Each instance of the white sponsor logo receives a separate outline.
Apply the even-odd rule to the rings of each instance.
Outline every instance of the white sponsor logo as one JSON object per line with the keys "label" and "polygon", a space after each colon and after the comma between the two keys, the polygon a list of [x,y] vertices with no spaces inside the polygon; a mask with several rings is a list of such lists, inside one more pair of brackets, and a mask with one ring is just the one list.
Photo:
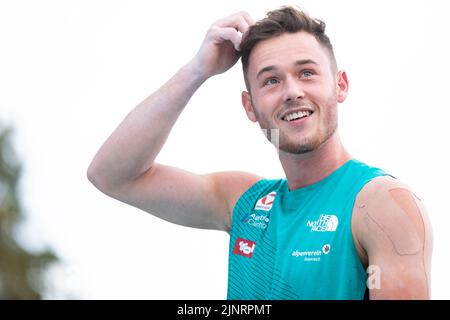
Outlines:
{"label": "white sponsor logo", "polygon": [[324,254],[328,254],[330,252],[331,248],[332,247],[328,244],[326,244],[322,247],[322,251]]}
{"label": "white sponsor logo", "polygon": [[338,226],[338,219],[336,215],[321,214],[318,220],[314,221],[315,220],[308,220],[306,226],[311,228],[311,232],[335,232]]}
{"label": "white sponsor logo", "polygon": [[304,261],[309,262],[318,262],[322,259],[321,258],[322,255],[326,255],[330,253],[331,248],[330,244],[325,244],[322,248],[322,250],[316,250],[304,251],[294,250],[291,255],[296,258],[301,257],[302,257]]}
{"label": "white sponsor logo", "polygon": [[274,191],[271,192],[262,198],[258,200],[255,206],[255,210],[257,210],[270,211],[274,202],[276,196],[276,192]]}
{"label": "white sponsor logo", "polygon": [[254,227],[258,228],[263,229],[263,230],[267,228],[267,225],[269,221],[269,217],[267,215],[263,215],[255,213],[253,213],[245,218],[244,221],[246,223]]}

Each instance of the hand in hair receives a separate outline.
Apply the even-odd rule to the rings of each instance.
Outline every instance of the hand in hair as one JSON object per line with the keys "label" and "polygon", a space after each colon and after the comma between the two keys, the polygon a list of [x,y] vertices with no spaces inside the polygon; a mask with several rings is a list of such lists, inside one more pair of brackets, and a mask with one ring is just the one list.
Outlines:
{"label": "hand in hair", "polygon": [[191,62],[195,65],[195,69],[205,80],[217,74],[223,73],[232,67],[238,60],[240,56],[238,49],[241,42],[242,36],[254,22],[247,12],[240,12],[215,22],[211,25],[198,52]]}

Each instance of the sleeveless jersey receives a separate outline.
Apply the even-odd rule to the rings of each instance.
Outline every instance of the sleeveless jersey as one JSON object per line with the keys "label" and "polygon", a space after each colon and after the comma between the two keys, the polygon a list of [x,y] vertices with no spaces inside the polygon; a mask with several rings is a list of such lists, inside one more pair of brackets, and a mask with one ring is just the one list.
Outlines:
{"label": "sleeveless jersey", "polygon": [[363,299],[365,294],[367,274],[360,260],[354,244],[351,228],[351,217],[356,196],[366,183],[378,176],[387,175],[382,170],[352,159],[318,182],[296,190],[289,190],[286,179],[264,179],[257,182],[241,195],[234,208],[230,233],[228,285],[227,299]]}

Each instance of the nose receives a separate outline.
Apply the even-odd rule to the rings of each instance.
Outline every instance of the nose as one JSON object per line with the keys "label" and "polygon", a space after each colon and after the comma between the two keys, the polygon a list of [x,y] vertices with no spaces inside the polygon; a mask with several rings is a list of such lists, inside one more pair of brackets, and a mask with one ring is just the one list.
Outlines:
{"label": "nose", "polygon": [[304,98],[305,95],[302,87],[300,82],[299,80],[291,76],[287,76],[285,80],[284,96],[283,98],[285,102],[292,102],[296,100]]}

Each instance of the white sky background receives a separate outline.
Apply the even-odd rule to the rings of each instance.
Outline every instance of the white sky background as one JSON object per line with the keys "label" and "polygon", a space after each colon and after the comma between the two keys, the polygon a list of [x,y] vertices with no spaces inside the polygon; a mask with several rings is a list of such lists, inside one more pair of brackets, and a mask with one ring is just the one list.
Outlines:
{"label": "white sky background", "polygon": [[[103,195],[88,182],[85,172],[96,151],[132,108],[166,81],[195,54],[210,24],[218,19],[241,10],[247,10],[256,19],[262,18],[265,12],[288,3],[279,1],[124,1],[33,1],[1,0],[0,5],[0,120],[15,127],[14,143],[24,167],[21,188],[27,218],[21,230],[22,239],[30,248],[39,249],[47,245],[54,249],[63,261],[50,273],[46,298],[119,299],[226,299],[228,256],[228,237],[226,233],[192,229],[173,225]],[[448,299],[450,256],[449,245],[448,174],[449,98],[450,53],[448,35],[450,28],[447,1],[320,1],[297,1],[312,15],[325,21],[340,67],[348,72],[350,84],[349,98],[340,107],[340,134],[345,145],[357,159],[382,168],[409,184],[422,199],[428,209],[434,230],[434,248],[432,282],[432,298]],[[284,176],[274,149],[265,139],[256,125],[247,120],[240,102],[240,93],[244,88],[240,62],[226,74],[211,79],[197,92],[179,119],[157,161],[200,173],[227,170],[249,171],[271,178]]]}

